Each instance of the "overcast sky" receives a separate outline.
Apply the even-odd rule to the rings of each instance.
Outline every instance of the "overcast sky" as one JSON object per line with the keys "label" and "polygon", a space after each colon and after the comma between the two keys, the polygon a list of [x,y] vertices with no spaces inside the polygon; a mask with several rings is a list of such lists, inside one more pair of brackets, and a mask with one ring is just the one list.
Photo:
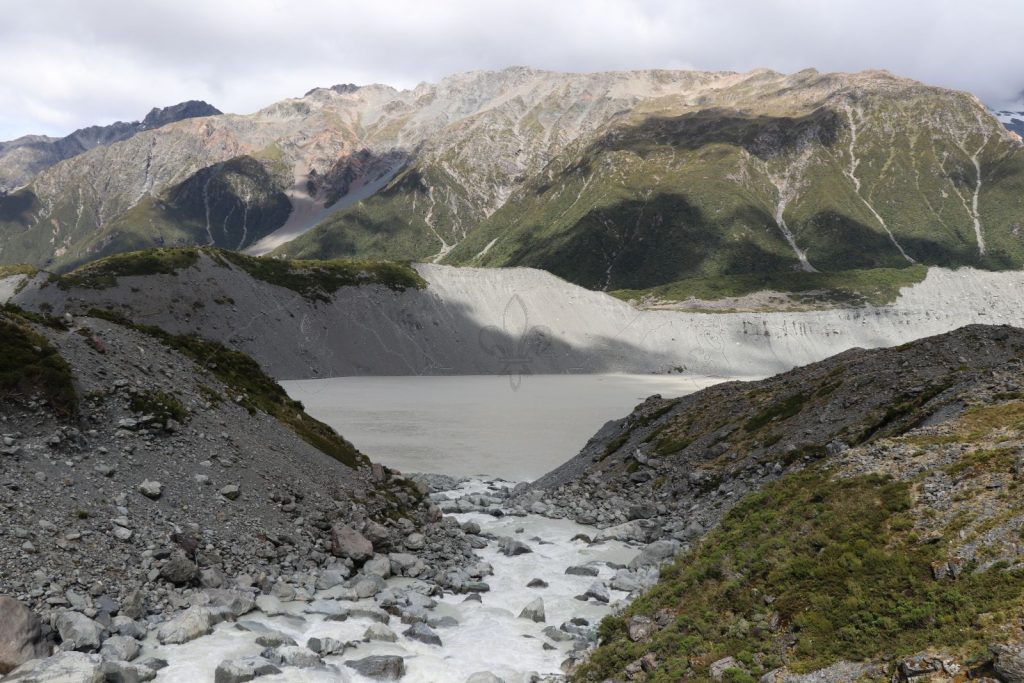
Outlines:
{"label": "overcast sky", "polygon": [[406,88],[459,71],[521,65],[572,71],[647,68],[746,70],[764,66],[789,73],[807,67],[840,72],[879,67],[933,84],[972,91],[989,104],[1004,104],[1024,88],[1024,0],[662,0],[201,0],[0,0],[0,141],[28,133],[65,134],[82,125],[140,119],[150,108],[200,98],[228,112],[245,113],[319,85],[380,82]]}

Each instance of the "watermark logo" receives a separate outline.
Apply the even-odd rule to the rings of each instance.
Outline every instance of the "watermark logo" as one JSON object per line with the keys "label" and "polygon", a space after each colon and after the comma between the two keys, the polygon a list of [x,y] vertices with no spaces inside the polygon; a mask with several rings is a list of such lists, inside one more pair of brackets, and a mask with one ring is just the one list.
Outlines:
{"label": "watermark logo", "polygon": [[500,364],[499,375],[507,376],[511,388],[515,391],[520,387],[523,376],[531,374],[531,363],[550,350],[552,343],[552,334],[547,327],[530,324],[527,308],[519,295],[515,294],[509,300],[504,309],[501,328],[492,325],[482,328],[479,333],[480,347],[489,355],[497,359]]}

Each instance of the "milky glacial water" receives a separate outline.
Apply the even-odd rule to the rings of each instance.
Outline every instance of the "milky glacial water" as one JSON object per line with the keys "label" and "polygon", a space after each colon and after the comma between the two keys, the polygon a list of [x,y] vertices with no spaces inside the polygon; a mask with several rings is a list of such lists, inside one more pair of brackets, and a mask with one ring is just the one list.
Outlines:
{"label": "milky glacial water", "polygon": [[[484,532],[517,538],[530,545],[534,552],[513,557],[500,556],[495,542],[477,553],[494,567],[494,574],[485,578],[491,591],[482,594],[482,603],[464,602],[465,595],[446,595],[432,613],[455,618],[459,625],[435,629],[444,646],[427,645],[400,635],[406,627],[393,617],[388,626],[400,636],[396,643],[363,642],[339,655],[325,658],[326,668],[308,669],[284,668],[281,674],[259,678],[260,682],[313,682],[370,683],[343,665],[346,660],[389,654],[404,656],[408,674],[400,680],[406,683],[462,683],[475,672],[490,670],[508,683],[526,682],[531,673],[558,674],[572,644],[552,642],[541,633],[546,626],[557,626],[577,616],[596,624],[628,595],[612,589],[610,605],[576,600],[596,578],[565,574],[566,567],[590,563],[599,569],[599,578],[609,580],[615,573],[609,564],[627,564],[639,549],[613,540],[593,546],[572,538],[578,533],[595,534],[596,529],[565,520],[554,520],[534,515],[497,518],[480,512],[455,515],[460,521],[476,520]],[[256,655],[263,649],[255,642],[257,634],[224,622],[212,634],[181,645],[160,646],[151,637],[143,654],[165,658],[170,665],[157,676],[159,682],[212,681],[215,668],[224,659]],[[284,603],[290,614],[270,617],[257,611],[243,616],[240,621],[256,622],[287,634],[303,645],[311,637],[330,637],[343,641],[359,641],[372,620],[354,616],[343,622],[327,621],[320,615],[303,614],[304,602]],[[518,617],[521,610],[537,596],[545,602],[546,623],[538,623]],[[469,481],[451,496],[484,489],[482,481]],[[354,602],[338,601],[345,607],[373,606],[373,599]],[[534,577],[548,581],[548,588],[526,588]],[[406,578],[391,578],[388,585],[403,587],[414,581]],[[544,649],[545,642],[555,649]]]}
{"label": "milky glacial water", "polygon": [[597,375],[526,375],[518,382],[507,376],[477,376],[349,377],[281,382],[290,395],[303,403],[310,414],[332,426],[373,459],[404,472],[428,472],[467,476],[482,474],[516,480],[534,480],[571,458],[607,421],[625,416],[649,395],[683,396],[724,380],[720,378],[686,375],[647,375],[601,374]]}

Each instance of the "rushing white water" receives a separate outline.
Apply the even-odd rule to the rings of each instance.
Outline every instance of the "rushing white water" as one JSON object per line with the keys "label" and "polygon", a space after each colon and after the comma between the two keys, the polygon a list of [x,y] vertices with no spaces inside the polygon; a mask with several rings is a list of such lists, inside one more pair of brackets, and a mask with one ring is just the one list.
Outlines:
{"label": "rushing white water", "polygon": [[401,377],[350,377],[282,382],[289,395],[303,403],[310,414],[327,423],[376,460],[404,472],[432,472],[464,476],[484,474],[518,480],[535,480],[573,456],[607,420],[622,417],[652,393],[670,397],[688,394],[723,380],[689,375],[608,375],[525,375],[515,390],[505,376]]}
{"label": "rushing white water", "polygon": [[[610,604],[576,600],[596,578],[564,574],[568,566],[592,563],[599,569],[599,578],[609,579],[615,572],[607,563],[626,564],[638,550],[614,541],[593,545],[572,538],[579,533],[595,535],[596,529],[565,520],[553,520],[533,515],[496,518],[484,513],[468,513],[455,516],[461,521],[476,520],[484,533],[514,537],[530,545],[534,552],[512,557],[501,556],[495,542],[477,553],[494,567],[494,574],[485,578],[491,589],[482,595],[482,602],[465,602],[465,595],[446,595],[432,612],[435,617],[450,616],[458,621],[458,626],[435,628],[443,643],[442,647],[421,643],[399,635],[397,643],[363,642],[339,655],[325,658],[325,669],[282,668],[282,674],[262,677],[261,681],[369,683],[343,664],[347,660],[385,654],[404,656],[408,674],[402,680],[409,683],[461,683],[477,671],[491,671],[509,683],[527,682],[531,673],[557,674],[573,643],[550,641],[541,631],[580,616],[594,625],[628,594],[612,590]],[[241,629],[234,623],[220,624],[212,634],[182,645],[160,646],[151,637],[143,654],[165,658],[170,665],[159,673],[157,682],[210,681],[219,662],[227,659],[260,654],[263,648],[254,642],[259,634]],[[359,641],[372,622],[369,618],[350,617],[345,621],[327,621],[320,615],[303,614],[304,602],[284,603],[290,614],[271,617],[257,611],[241,617],[240,622],[254,622],[289,635],[303,646],[310,637],[329,637],[344,641]],[[517,616],[536,596],[544,599],[546,623],[537,623]],[[481,480],[470,480],[450,497],[486,489]],[[344,607],[374,606],[373,599],[355,602],[338,601]],[[407,578],[391,578],[388,586],[403,587],[415,581]],[[538,577],[550,584],[545,588],[527,588],[527,583]],[[406,627],[393,617],[388,627],[400,634]]]}

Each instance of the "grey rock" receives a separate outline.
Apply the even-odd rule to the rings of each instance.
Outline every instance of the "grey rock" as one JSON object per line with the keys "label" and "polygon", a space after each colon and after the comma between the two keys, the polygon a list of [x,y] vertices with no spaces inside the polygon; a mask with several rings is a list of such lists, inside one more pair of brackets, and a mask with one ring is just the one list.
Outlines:
{"label": "grey rock", "polygon": [[1024,644],[1019,643],[1008,645],[998,645],[991,648],[993,656],[993,665],[996,672],[1004,683],[1024,683]]}
{"label": "grey rock", "polygon": [[270,595],[258,595],[255,600],[256,608],[268,616],[275,616],[284,613],[284,609],[281,603],[281,600],[274,596]]}
{"label": "grey rock", "polygon": [[103,660],[99,655],[76,652],[62,652],[44,659],[33,659],[17,668],[3,679],[4,683],[104,683]]}
{"label": "grey rock", "polygon": [[328,637],[312,637],[307,642],[307,648],[321,656],[329,656],[338,654],[342,652],[347,648],[344,642]]}
{"label": "grey rock", "polygon": [[542,623],[546,621],[544,603],[542,598],[536,598],[523,608],[519,615],[519,618],[528,619],[538,623]]}
{"label": "grey rock", "polygon": [[204,603],[210,607],[227,609],[235,618],[240,617],[252,611],[255,607],[256,602],[252,594],[242,591],[237,591],[228,589],[210,588],[202,592]]}
{"label": "grey rock", "polygon": [[570,575],[589,576],[594,577],[598,576],[599,572],[598,568],[590,565],[569,566],[565,571],[565,575]]}
{"label": "grey rock", "polygon": [[502,537],[499,541],[500,552],[507,556],[515,556],[532,552],[532,549],[526,544],[518,540],[507,537]]}
{"label": "grey rock", "polygon": [[138,485],[138,491],[144,496],[152,500],[158,500],[162,495],[164,488],[163,484],[158,481],[145,480]]}
{"label": "grey rock", "polygon": [[139,654],[141,647],[140,643],[134,638],[123,635],[118,635],[109,638],[104,642],[99,654],[106,660],[119,660],[127,662],[133,661]]}
{"label": "grey rock", "polygon": [[179,644],[187,642],[211,632],[214,626],[222,620],[220,611],[201,606],[193,606],[160,626],[157,632],[157,637],[161,644]]}
{"label": "grey rock", "polygon": [[366,657],[358,660],[347,660],[344,665],[353,669],[363,676],[380,680],[398,680],[405,675],[406,671],[403,657],[391,655]]}
{"label": "grey rock", "polygon": [[638,642],[647,640],[655,630],[655,626],[652,620],[648,617],[640,615],[635,615],[630,618],[627,625],[627,631],[629,639],[634,642]]}
{"label": "grey rock", "polygon": [[423,623],[415,623],[408,629],[401,634],[408,638],[431,645],[442,646],[441,638],[429,627]]}
{"label": "grey rock", "polygon": [[677,540],[660,540],[649,544],[629,563],[629,568],[634,570],[638,568],[652,566],[659,566],[668,562],[672,561],[678,551],[680,546]]}
{"label": "grey rock", "polygon": [[380,577],[370,576],[358,580],[351,586],[359,598],[367,598],[372,597],[378,593],[386,587],[385,582]]}
{"label": "grey rock", "polygon": [[239,486],[231,484],[233,485],[226,485],[218,491],[220,495],[229,500],[233,501],[239,498],[241,493]]}
{"label": "grey rock", "polygon": [[222,661],[217,667],[215,671],[214,683],[245,683],[258,677],[280,673],[282,672],[269,661],[263,657],[254,656]]}
{"label": "grey rock", "polygon": [[720,681],[723,679],[725,671],[729,669],[743,669],[744,667],[734,658],[730,656],[717,660],[710,665],[709,672],[713,680]]}
{"label": "grey rock", "polygon": [[356,530],[345,524],[335,524],[331,530],[331,553],[338,557],[349,558],[356,562],[361,562],[369,559],[373,556],[374,552],[372,543]]}
{"label": "grey rock", "polygon": [[144,667],[140,667],[127,662],[114,660],[106,660],[102,665],[102,670],[104,677],[105,683],[138,683],[155,679],[156,672]]}
{"label": "grey rock", "polygon": [[137,639],[143,639],[146,635],[146,628],[127,616],[120,615],[113,618],[109,630],[113,633],[131,637]]}
{"label": "grey rock", "polygon": [[55,622],[55,626],[61,638],[62,644],[62,649],[87,652],[98,650],[102,644],[104,629],[102,625],[80,613],[72,611],[65,611],[59,614]]}
{"label": "grey rock", "polygon": [[367,575],[377,576],[386,579],[391,575],[391,561],[387,555],[376,555],[366,562],[362,568],[362,572]]}
{"label": "grey rock", "polygon": [[538,578],[533,578],[527,585],[528,588],[546,588],[549,586],[548,582]]}
{"label": "grey rock", "polygon": [[270,630],[260,634],[256,639],[256,643],[261,646],[267,648],[275,648],[286,645],[297,645],[296,641],[288,635],[276,630]]}
{"label": "grey rock", "polygon": [[8,596],[0,596],[0,670],[0,677],[30,660],[47,656],[50,650],[43,637],[39,618],[24,604]]}
{"label": "grey rock", "polygon": [[419,550],[423,548],[425,544],[425,536],[420,533],[413,533],[406,537],[404,543],[405,547],[411,550]]}
{"label": "grey rock", "polygon": [[301,668],[313,668],[321,666],[323,663],[319,655],[314,652],[310,649],[296,645],[286,645],[276,648],[273,652],[275,657],[281,664]]}
{"label": "grey rock", "polygon": [[370,641],[396,642],[398,638],[394,631],[382,624],[375,623],[370,625],[365,632],[363,638]]}
{"label": "grey rock", "polygon": [[165,580],[175,585],[180,586],[186,585],[195,580],[198,574],[198,570],[194,562],[180,553],[174,553],[165,563],[160,569],[159,576]]}
{"label": "grey rock", "polygon": [[304,608],[304,613],[315,614],[322,614],[327,618],[336,621],[342,621],[348,618],[349,614],[349,610],[335,601],[331,600],[315,600]]}
{"label": "grey rock", "polygon": [[610,595],[607,585],[601,581],[594,581],[588,588],[584,595],[586,597],[591,598],[599,602],[608,603],[610,599]]}
{"label": "grey rock", "polygon": [[328,590],[343,583],[350,575],[348,568],[336,569],[332,568],[323,571],[318,577],[315,585],[317,590]]}

